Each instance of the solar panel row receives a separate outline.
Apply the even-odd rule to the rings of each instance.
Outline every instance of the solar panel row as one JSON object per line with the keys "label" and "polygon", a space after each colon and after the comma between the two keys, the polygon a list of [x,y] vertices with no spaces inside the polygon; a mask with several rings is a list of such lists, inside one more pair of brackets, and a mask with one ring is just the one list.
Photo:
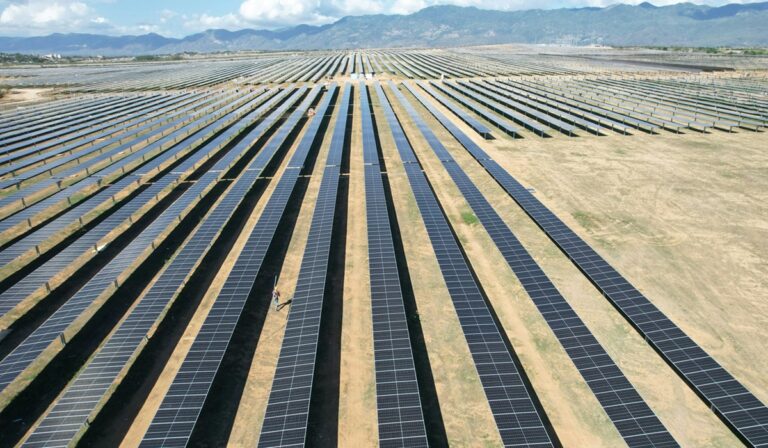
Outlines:
{"label": "solar panel row", "polygon": [[501,82],[525,89],[527,91],[533,91],[547,98],[551,98],[556,100],[561,104],[569,105],[584,111],[594,114],[599,117],[604,117],[614,122],[619,122],[650,133],[655,132],[659,127],[658,125],[617,113],[601,105],[591,103],[583,97],[573,96],[557,90],[550,86],[541,84],[533,84],[526,81],[522,82],[517,80],[509,80]]}
{"label": "solar panel row", "polygon": [[340,107],[333,129],[332,139],[316,201],[295,290],[291,303],[281,347],[258,442],[258,447],[299,446],[305,444],[320,328],[337,199],[341,160],[347,131],[347,122],[350,97],[350,87],[347,83],[343,89]]}
{"label": "solar panel row", "polygon": [[[294,154],[289,164],[294,165],[285,170],[225,281],[192,345],[141,442],[142,447],[186,446],[194,428],[242,311],[257,276],[302,169],[294,167],[304,163],[306,152]],[[321,88],[315,87],[301,104],[283,124],[268,144],[280,147],[310,106]],[[314,140],[314,135],[305,134],[304,139]]]}
{"label": "solar panel row", "polygon": [[[564,298],[483,195],[428,126],[419,118],[416,111],[402,95],[397,96],[419,128],[423,135],[498,248],[526,291],[545,319],[629,447],[674,447],[679,446],[670,434]],[[405,84],[441,123],[454,133],[461,133],[459,129],[431,105],[417,92]]]}
{"label": "solar panel row", "polygon": [[570,124],[517,102],[511,100],[501,95],[472,83],[458,81],[455,83],[448,84],[464,93],[470,93],[474,99],[481,101],[497,110],[504,110],[505,114],[526,125],[534,124],[536,120],[571,137],[576,129],[576,128]]}
{"label": "solar panel row", "polygon": [[545,119],[548,115],[561,122],[577,126],[596,135],[605,135],[605,129],[600,125],[581,118],[566,112],[536,101],[507,89],[494,82],[483,81],[477,82],[471,82],[471,83],[489,91],[514,100],[525,113],[541,113]]}
{"label": "solar panel row", "polygon": [[375,162],[364,162],[365,197],[370,285],[372,312],[374,355],[376,383],[379,447],[427,447],[428,443],[418,384],[394,246],[381,170],[378,160],[378,149],[374,137],[373,117],[367,88],[361,82],[359,95],[362,115],[363,135],[371,138],[363,138],[363,150],[364,158]]}
{"label": "solar panel row", "polygon": [[[108,114],[113,111],[128,107],[136,106],[144,104],[148,102],[155,102],[161,99],[165,95],[153,94],[147,95],[114,97],[109,101],[101,104],[97,106],[95,105],[76,114],[71,114],[68,116],[56,116],[41,120],[32,120],[29,122],[19,122],[7,128],[3,128],[2,136],[0,136],[0,144],[10,145],[12,143],[24,139],[24,137],[32,137],[43,134],[47,131],[53,131],[64,128],[68,125],[80,123],[90,117],[94,117],[94,114],[99,114],[97,118]],[[11,153],[13,150],[4,147],[0,153],[5,155]]]}
{"label": "solar panel row", "polygon": [[768,408],[721,366],[581,238],[505,170],[480,149],[467,147],[468,150],[563,252],[590,280],[647,341],[733,431],[746,443],[752,446],[768,446]]}
{"label": "solar panel row", "polygon": [[[185,244],[128,315],[58,400],[53,408],[25,442],[24,446],[64,447],[71,443],[92,415],[98,404],[105,400],[109,389],[129,366],[130,361],[138,351],[154,324],[181,289],[216,240],[236,209],[253,186],[265,167],[274,156],[278,148],[273,145],[257,155],[190,236]],[[247,151],[287,109],[277,110],[245,136],[238,144],[241,151]],[[227,167],[225,163],[213,168],[223,172]],[[242,121],[244,126],[251,122],[247,118]]]}
{"label": "solar panel row", "polygon": [[626,135],[629,133],[629,127],[622,123],[572,106],[564,102],[556,101],[545,96],[541,92],[534,90],[529,90],[521,89],[512,84],[501,81],[494,81],[493,84],[537,101],[551,108],[566,112],[569,114],[577,116],[589,121],[611,129]]}
{"label": "solar panel row", "polygon": [[124,105],[126,100],[135,101],[147,96],[139,95],[128,95],[124,96],[115,96],[103,97],[100,99],[92,99],[80,102],[64,112],[52,114],[31,114],[24,117],[20,117],[13,122],[3,127],[0,133],[0,139],[4,140],[10,136],[23,134],[46,127],[50,127],[56,124],[70,121],[80,119],[95,111],[99,112]]}
{"label": "solar panel row", "polygon": [[[429,84],[459,103],[466,107],[497,127],[510,136],[515,137],[519,135],[518,131],[509,121],[498,116],[479,103],[478,99],[472,97],[471,93],[467,94],[459,93],[458,91],[447,88],[445,83],[433,83]],[[526,123],[526,127],[536,132],[541,136],[548,136],[547,131],[533,123]],[[502,113],[507,117],[513,117],[517,118],[514,113],[505,109],[496,109],[498,112]],[[518,122],[522,122],[521,118]],[[487,103],[482,103],[487,106]]]}
{"label": "solar panel row", "polygon": [[543,412],[537,408],[518,368],[508,347],[478,286],[448,222],[398,121],[380,85],[376,82],[375,87],[392,132],[409,181],[449,293],[452,300],[502,440],[505,446],[534,447],[554,446],[553,437],[544,423]]}
{"label": "solar panel row", "polygon": [[86,109],[97,107],[101,104],[106,104],[121,100],[122,96],[112,96],[90,97],[83,98],[74,96],[70,98],[61,100],[55,100],[35,106],[18,107],[11,111],[6,111],[0,119],[0,126],[6,127],[23,126],[27,123],[35,123],[50,120],[52,116],[59,117],[75,115]]}

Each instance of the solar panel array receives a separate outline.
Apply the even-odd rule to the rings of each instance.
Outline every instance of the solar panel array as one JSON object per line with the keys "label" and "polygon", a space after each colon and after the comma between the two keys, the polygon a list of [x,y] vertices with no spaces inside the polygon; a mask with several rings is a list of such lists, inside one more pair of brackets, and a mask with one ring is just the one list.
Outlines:
{"label": "solar panel array", "polygon": [[[169,115],[169,119],[178,116],[184,116],[183,120],[178,120],[169,125],[161,127],[153,134],[143,137],[139,134],[153,128],[143,126],[115,138],[121,145],[103,155],[107,158],[98,157],[94,159],[89,159],[82,165],[75,166],[52,174],[52,177],[24,187],[21,191],[11,194],[3,198],[0,206],[12,205],[16,201],[23,202],[25,206],[30,204],[34,193],[38,193],[54,185],[63,179],[68,178],[84,171],[90,175],[96,172],[87,169],[94,166],[94,162],[108,160],[113,163],[131,150],[138,146],[137,143],[148,141],[151,136],[158,135],[163,131],[180,123],[192,120],[195,115],[206,115],[204,106],[211,103],[215,96],[205,95],[198,102],[176,113]],[[0,185],[4,188],[16,185],[27,176],[32,177],[36,176],[35,172],[48,172],[45,165],[37,169],[31,170],[3,181]],[[114,138],[103,142],[95,143],[87,149],[101,149],[115,142]],[[196,111],[187,118],[183,113]],[[80,143],[75,143],[64,147],[75,147]],[[215,110],[209,106],[206,111],[211,112]],[[225,103],[220,100],[216,103],[220,106]],[[233,98],[233,95],[227,95],[222,98]],[[61,159],[55,159],[54,166]],[[47,152],[39,157],[41,157],[51,153]],[[113,161],[112,156],[117,156]]]}
{"label": "solar panel array", "polygon": [[[12,153],[23,159],[9,164],[5,157],[0,158],[0,164],[4,164],[0,170],[0,175],[13,174],[13,178],[0,181],[0,188],[5,188],[16,185],[25,180],[47,172],[53,174],[53,169],[72,161],[78,161],[82,158],[98,151],[121,139],[135,131],[136,127],[142,128],[147,125],[137,126],[150,121],[159,117],[163,120],[167,120],[172,111],[194,104],[206,95],[201,93],[193,95],[185,94],[173,96],[161,103],[155,105],[140,113],[134,118],[129,117],[117,123],[113,122],[102,125],[103,131],[95,133],[84,131],[77,137],[88,135],[87,142],[73,137],[74,142],[64,145],[57,139],[47,143],[56,149],[47,151],[39,146]],[[21,172],[24,168],[36,165],[38,168]]]}
{"label": "solar panel array", "polygon": [[[205,146],[197,149],[195,153],[173,169],[173,171],[152,182],[150,186],[83,235],[79,237],[60,252],[20,280],[0,295],[0,315],[4,315],[29,296],[44,287],[50,289],[59,273],[69,266],[100,243],[108,245],[109,241],[101,241],[170,186],[181,180],[187,173],[222,148],[223,144],[235,137],[244,127],[266,111],[286,93],[284,92],[275,96]],[[137,176],[131,175],[123,178],[83,203],[92,207],[113,200],[115,196],[139,180]],[[249,108],[261,100],[263,96],[259,96],[238,112],[226,116],[217,122],[220,129],[233,121]],[[155,159],[143,169],[151,171],[167,161],[177,158],[178,151],[170,151]],[[37,234],[41,238],[49,238],[61,230],[56,224],[58,219],[40,229]],[[80,207],[75,207],[72,211],[61,215],[60,219],[78,219],[76,214],[84,212]],[[212,133],[211,128],[198,131],[205,134]]]}
{"label": "solar panel array", "polygon": [[[497,94],[480,89],[472,88],[472,84],[453,82],[446,82],[447,85],[464,95],[486,106],[491,108],[503,116],[512,120],[530,130],[542,136],[548,135],[549,126],[567,135],[572,135],[575,128],[568,124],[552,118],[549,118],[538,112],[526,109],[524,112],[511,101]],[[530,118],[528,112],[536,119]],[[537,119],[544,123],[544,124],[539,123]]]}
{"label": "solar panel array", "polygon": [[[576,313],[483,195],[427,125],[421,120],[416,111],[403,95],[398,92],[396,86],[391,85],[401,103],[408,112],[485,229],[556,336],[620,433],[629,447],[679,447],[673,438]],[[417,92],[406,84],[411,91],[443,125],[454,133],[462,132]]]}
{"label": "solar panel array", "polygon": [[[221,430],[260,446],[306,446],[323,437],[328,422],[345,444],[350,423],[381,447],[418,447],[462,443],[476,431],[452,389],[467,381],[482,387],[480,437],[500,438],[504,446],[535,447],[559,446],[560,417],[554,430],[494,309],[499,301],[488,299],[459,240],[415,151],[430,148],[541,315],[576,369],[564,366],[570,382],[577,371],[604,411],[593,407],[591,419],[604,426],[589,437],[606,440],[620,436],[628,447],[678,447],[678,442],[653,411],[578,314],[463,168],[415,99],[471,154],[714,414],[687,416],[686,423],[716,415],[724,423],[711,428],[674,428],[682,443],[712,443],[728,429],[747,446],[768,448],[768,411],[761,392],[734,377],[590,246],[480,147],[495,126],[513,139],[577,134],[717,132],[759,133],[768,127],[768,76],[758,72],[676,73],[656,54],[657,61],[614,59],[621,52],[593,49],[576,55],[530,48],[475,47],[470,49],[386,50],[260,53],[147,64],[4,68],[7,81],[14,86],[49,86],[69,99],[42,99],[0,111],[0,348],[0,445],[59,447],[92,444],[109,445],[149,424],[140,446],[188,446],[210,437],[207,410],[250,406],[220,397],[214,391],[234,378],[222,365],[235,355],[235,333],[246,332],[258,340],[262,325],[243,316],[252,304],[264,312],[270,291],[255,288],[270,267],[270,250],[290,239],[300,188],[317,151],[330,150],[313,174],[323,172],[298,276],[276,365],[268,395],[261,395],[267,406],[262,420],[244,432],[237,421],[222,421]],[[348,198],[365,207],[372,324],[373,376],[354,378],[352,390],[376,395],[376,431],[372,413],[346,412],[336,415],[314,406],[318,399],[344,399],[345,390],[319,383],[325,361],[327,319],[339,316],[324,296],[332,282],[338,209]],[[404,268],[394,232],[412,217],[397,217],[387,188],[389,180],[377,132],[388,133],[393,139],[447,291],[462,330],[476,373],[436,383],[429,370],[432,348],[447,349],[443,340],[422,341],[414,305],[401,282]],[[174,306],[205,313],[204,322],[185,344],[178,372],[147,386],[161,390],[160,400],[140,393],[132,401],[158,411],[131,422],[112,412],[135,386],[123,379],[144,375],[136,361],[146,357],[149,338],[185,330],[166,313]],[[373,80],[359,83],[365,197],[341,198],[343,153],[356,128],[351,113],[355,86],[321,82],[354,73],[357,80],[385,72],[387,80],[405,77],[420,80],[383,86]],[[255,210],[251,190],[274,179],[275,188],[242,236],[246,244],[230,255],[235,265],[209,266],[202,262],[227,245],[220,236]],[[205,286],[188,283],[222,268],[218,294],[199,311],[177,302],[179,295]],[[757,56],[706,58],[697,63],[758,67]],[[121,298],[132,280],[151,268],[145,289]],[[94,329],[101,337],[81,347],[80,340]],[[576,410],[570,396],[553,404]],[[638,73],[643,63],[667,70]],[[430,325],[456,326],[453,319],[430,321]],[[162,360],[147,359],[153,369],[163,369]],[[289,155],[285,168],[265,177]],[[173,350],[175,339],[155,342]],[[83,95],[87,90],[122,93]]]}
{"label": "solar panel array", "polygon": [[590,280],[644,338],[693,389],[722,420],[745,442],[752,446],[768,446],[768,408],[709,355],[581,238],[505,170],[477,146],[467,149],[563,252]]}
{"label": "solar panel array", "polygon": [[389,214],[374,133],[373,120],[369,94],[365,86],[361,82],[359,95],[362,117],[365,195],[370,286],[372,310],[373,338],[376,385],[379,447],[427,447],[428,443],[412,349],[410,341],[406,314],[389,218]]}
{"label": "solar panel array", "polygon": [[[128,274],[130,267],[143,259],[161,237],[170,229],[174,228],[189,209],[200,200],[203,195],[223,173],[209,172],[199,179],[169,206],[114,258],[110,261],[44,322],[0,362],[0,389],[4,389],[24,371],[76,321],[99,297],[106,297]],[[225,133],[226,137],[221,140],[216,139],[205,146],[215,150],[223,148],[226,142],[234,138],[236,134],[229,135]],[[249,111],[258,100],[253,99],[237,111],[230,114],[234,119]]]}
{"label": "solar panel array", "polygon": [[[132,103],[136,103],[150,99],[158,99],[157,94],[146,96],[130,96],[122,97],[118,96],[106,97],[83,102],[68,113],[58,114],[48,114],[45,116],[34,116],[25,120],[19,120],[14,124],[9,124],[0,131],[0,142],[4,142],[15,141],[17,136],[22,135],[35,135],[35,132],[47,127],[54,130],[62,129],[59,125],[74,122],[83,121],[94,112],[99,112],[108,111]],[[0,151],[3,154],[12,152],[12,150],[4,148]]]}
{"label": "solar panel array", "polygon": [[96,135],[90,136],[91,140],[86,143],[79,140],[70,144],[62,145],[53,151],[46,151],[36,156],[26,158],[16,163],[8,164],[0,170],[1,175],[12,174],[12,177],[0,181],[0,189],[12,187],[44,174],[60,177],[64,177],[58,169],[72,162],[77,163],[78,172],[83,172],[90,167],[96,166],[100,163],[111,162],[113,157],[120,156],[124,148],[117,150],[111,146],[118,144],[118,148],[132,137],[140,136],[145,133],[154,131],[178,117],[186,116],[206,102],[211,101],[214,97],[209,94],[201,94],[186,96],[181,96],[163,105],[163,108],[150,114],[139,116],[117,129],[109,129]]}
{"label": "solar panel array", "polygon": [[[141,442],[141,447],[185,446],[188,442],[240,316],[292,193],[306,158],[306,152],[301,151],[294,154],[236,260],[191,347]],[[301,104],[280,127],[268,144],[280,147],[310,106],[315,97],[319,94],[320,88],[315,86]],[[314,140],[315,135],[305,134],[304,139]]]}
{"label": "solar panel array", "polygon": [[13,153],[11,156],[14,160],[13,151],[56,138],[60,142],[65,142],[80,135],[74,131],[90,128],[99,124],[135,113],[139,113],[144,110],[145,106],[154,104],[162,100],[161,96],[152,95],[148,97],[139,97],[135,99],[130,99],[119,105],[119,107],[109,108],[102,112],[78,118],[77,120],[57,120],[53,122],[40,125],[40,129],[32,132],[24,132],[12,137],[0,141],[3,147],[0,153],[5,154]]}
{"label": "solar panel array", "polygon": [[[61,232],[69,226],[83,223],[83,217],[107,201],[113,200],[125,187],[130,186],[132,182],[125,183],[124,179],[117,183],[124,188],[119,188],[114,184],[102,190],[97,194],[81,202],[62,215],[7,247],[0,252],[0,263],[6,264],[34,249],[39,253],[41,244],[55,236],[61,236]],[[231,130],[239,129],[242,123],[250,123],[251,121],[240,120]],[[258,97],[259,101],[269,98],[269,94],[263,94]]]}
{"label": "solar panel array", "polygon": [[376,82],[375,87],[392,132],[409,181],[449,293],[452,300],[502,440],[505,446],[532,447],[554,446],[553,437],[544,423],[544,418],[535,404],[507,345],[478,286],[454,235],[406,137],[380,85]]}
{"label": "solar panel array", "polygon": [[518,110],[526,115],[535,117],[541,121],[548,123],[552,126],[570,133],[575,130],[574,126],[581,128],[596,135],[605,135],[605,130],[601,125],[584,120],[569,113],[532,100],[523,95],[517,94],[494,83],[483,81],[464,84],[487,93],[492,93],[495,95],[500,95],[500,98],[508,98],[509,103]]}
{"label": "solar panel array", "polygon": [[[258,153],[192,234],[188,240],[112,335],[107,340],[48,414],[25,442],[23,446],[67,446],[84,426],[90,416],[138,350],[154,324],[197,267],[237,208],[275,154],[278,148],[274,145]],[[234,151],[244,152],[254,145],[302,93],[297,91],[295,99],[288,99],[283,107],[277,109],[254,128],[240,141]],[[213,167],[210,172],[225,171],[234,162],[228,160]],[[253,121],[245,117],[241,122],[244,128]],[[286,89],[286,93],[294,89]]]}
{"label": "solar panel array", "polygon": [[[85,178],[71,185],[62,188],[61,180],[64,173],[59,173],[55,176],[30,186],[0,199],[0,207],[21,203],[24,209],[0,221],[0,233],[18,225],[26,223],[54,205],[72,201],[76,196],[89,188],[102,186],[105,179],[123,175],[129,172],[143,174],[159,169],[159,164],[153,162],[141,164],[175,146],[172,157],[181,157],[184,152],[176,145],[180,143],[189,148],[208,138],[232,119],[221,118],[242,105],[244,100],[250,96],[229,95],[205,108],[202,117],[122,159],[117,163],[95,171]],[[52,187],[60,190],[46,197],[37,193],[50,191]],[[138,168],[133,164],[140,164]]]}
{"label": "solar panel array", "polygon": [[419,81],[418,85],[427,92],[439,102],[468,125],[476,132],[484,138],[488,139],[492,137],[491,131],[478,120],[473,117],[463,109],[447,98],[433,89],[426,82]]}
{"label": "solar panel array", "polygon": [[[317,197],[295,290],[291,303],[279,356],[259,437],[258,447],[267,447],[301,445],[305,444],[320,328],[337,198],[338,188],[344,144],[347,133],[347,122],[351,88],[347,83],[343,88],[339,111],[336,118],[331,143]],[[331,91],[326,96],[331,97]]]}
{"label": "solar panel array", "polygon": [[[509,121],[498,116],[479,103],[479,99],[475,98],[471,95],[463,95],[452,89],[448,89],[444,83],[431,83],[431,85],[441,92],[445,94],[494,125],[510,136],[516,137],[520,134],[515,127],[511,125]],[[546,130],[531,123],[529,127],[543,137],[548,135]],[[494,108],[494,110],[508,117],[513,116],[511,111],[509,111],[505,108]],[[488,106],[488,103],[482,103]]]}

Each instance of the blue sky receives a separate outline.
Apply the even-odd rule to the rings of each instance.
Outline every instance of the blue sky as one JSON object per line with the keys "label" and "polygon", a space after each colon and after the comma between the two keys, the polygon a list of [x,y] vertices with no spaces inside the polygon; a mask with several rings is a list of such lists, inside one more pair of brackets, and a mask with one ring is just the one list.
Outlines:
{"label": "blue sky", "polygon": [[[0,35],[11,36],[45,35],[54,32],[84,32],[106,34],[140,34],[154,32],[167,36],[179,37],[212,28],[240,29],[245,28],[276,28],[304,23],[311,24],[329,23],[344,16],[379,13],[396,14],[410,13],[431,5],[442,4],[470,5],[488,9],[517,10],[521,9],[596,6],[606,6],[619,0],[434,0],[222,0],[212,1],[190,0],[0,0]],[[750,3],[748,0],[723,1],[719,0],[702,0],[694,2],[712,5],[731,3]],[[651,2],[657,5],[676,3],[676,0],[657,0]],[[624,3],[639,3],[643,0],[625,0]]]}

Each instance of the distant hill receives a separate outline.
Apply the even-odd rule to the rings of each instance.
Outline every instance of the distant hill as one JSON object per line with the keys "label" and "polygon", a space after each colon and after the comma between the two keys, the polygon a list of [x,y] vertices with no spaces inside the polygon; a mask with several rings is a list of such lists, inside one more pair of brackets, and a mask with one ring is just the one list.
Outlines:
{"label": "distant hill", "polygon": [[86,34],[56,34],[40,37],[0,37],[0,52],[41,54],[56,53],[67,55],[125,55],[244,50],[329,49],[389,47],[425,47],[508,43],[639,45],[703,46],[738,46],[747,47],[768,46],[768,2],[712,7],[687,3],[658,7],[646,2],[635,6],[620,4],[602,8],[595,7],[571,9],[512,11],[508,12],[484,10],[471,7],[434,6],[409,15],[373,15],[346,17],[328,25],[320,26],[301,25],[277,31],[245,29],[239,31],[211,30],[177,39],[151,34],[136,36],[110,36]]}

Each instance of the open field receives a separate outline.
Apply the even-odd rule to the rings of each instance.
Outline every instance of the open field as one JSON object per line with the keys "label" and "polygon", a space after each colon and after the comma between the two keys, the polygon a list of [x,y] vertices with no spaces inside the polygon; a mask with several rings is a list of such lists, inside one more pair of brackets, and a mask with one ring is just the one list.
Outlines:
{"label": "open field", "polygon": [[763,343],[768,333],[768,136],[768,74],[763,59],[640,50],[489,46],[467,49],[268,53],[177,62],[0,69],[0,80],[11,88],[0,111],[0,434],[0,446],[404,446],[728,447],[768,445],[768,362]]}

